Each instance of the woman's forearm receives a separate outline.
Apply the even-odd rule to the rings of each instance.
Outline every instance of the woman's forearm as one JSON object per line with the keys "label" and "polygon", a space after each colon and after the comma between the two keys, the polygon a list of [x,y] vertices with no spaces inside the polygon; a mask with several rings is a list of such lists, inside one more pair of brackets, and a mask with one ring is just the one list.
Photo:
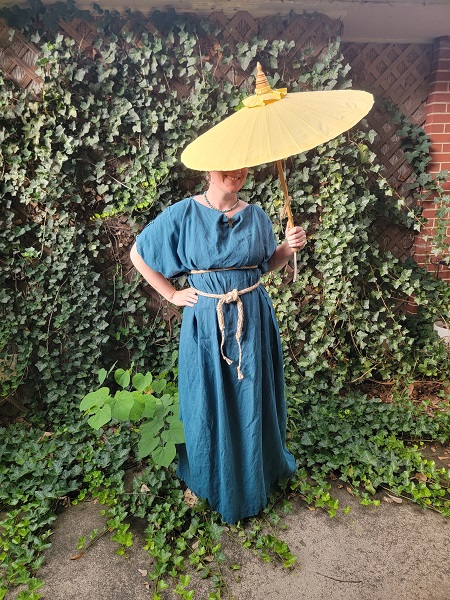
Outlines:
{"label": "woman's forearm", "polygon": [[176,290],[162,274],[152,269],[147,265],[139,254],[137,250],[136,244],[134,244],[130,252],[130,258],[134,266],[149,284],[162,296],[167,300],[171,301],[176,291]]}
{"label": "woman's forearm", "polygon": [[277,270],[283,267],[287,263],[293,252],[288,243],[284,241],[284,243],[278,246],[269,261],[269,271]]}
{"label": "woman's forearm", "polygon": [[155,271],[148,266],[139,254],[137,250],[136,244],[134,244],[130,252],[130,258],[134,266],[149,284],[162,296],[167,300],[180,307],[188,306],[191,307],[197,303],[198,299],[196,291],[190,287],[178,290],[159,272]]}
{"label": "woman's forearm", "polygon": [[278,246],[269,261],[269,269],[270,271],[282,268],[288,261],[294,252],[303,248],[306,243],[306,233],[302,227],[296,226],[295,227],[286,229],[286,241]]}

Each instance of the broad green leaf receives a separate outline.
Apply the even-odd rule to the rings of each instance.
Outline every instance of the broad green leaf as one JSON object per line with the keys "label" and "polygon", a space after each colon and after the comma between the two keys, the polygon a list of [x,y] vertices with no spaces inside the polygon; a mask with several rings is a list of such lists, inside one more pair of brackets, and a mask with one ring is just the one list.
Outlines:
{"label": "broad green leaf", "polygon": [[168,408],[168,407],[173,405],[174,400],[172,396],[168,394],[164,394],[161,398],[161,402],[164,407],[164,408]]}
{"label": "broad green leaf", "polygon": [[88,411],[95,407],[102,407],[109,398],[110,390],[108,387],[103,387],[95,391],[88,393],[82,400],[80,404],[80,411]]}
{"label": "broad green leaf", "polygon": [[141,419],[142,417],[145,406],[145,405],[143,401],[142,396],[140,393],[138,394],[139,398],[135,397],[134,405],[131,409],[129,416],[129,420],[132,421],[137,421]]}
{"label": "broad green leaf", "polygon": [[155,399],[157,400],[157,404],[152,420],[157,420],[163,422],[165,421],[167,414],[168,416],[171,412],[172,408],[171,406],[167,407],[163,406],[160,402],[159,399]]}
{"label": "broad green leaf", "polygon": [[142,414],[142,418],[148,418],[152,419],[155,415],[155,412],[158,405],[160,405],[159,399],[154,396],[150,394],[144,394],[143,397],[144,407],[145,407]]}
{"label": "broad green leaf", "polygon": [[111,418],[111,408],[109,404],[106,404],[98,410],[95,414],[88,419],[89,425],[95,429],[99,429],[108,422]]}
{"label": "broad green leaf", "polygon": [[147,439],[155,437],[162,428],[164,424],[162,419],[154,419],[144,423],[140,426],[141,437]]}
{"label": "broad green leaf", "polygon": [[147,456],[153,452],[160,442],[160,438],[158,437],[152,438],[142,437],[138,444],[138,459],[141,459]]}
{"label": "broad green leaf", "polygon": [[131,378],[130,375],[130,371],[128,370],[121,369],[117,369],[114,374],[114,378],[117,383],[123,388],[125,388],[129,386]]}
{"label": "broad green leaf", "polygon": [[113,401],[110,403],[111,407],[111,411],[112,417],[120,420],[125,421],[129,420],[131,410],[135,402],[135,399],[132,393],[126,390],[121,390],[115,394]]}
{"label": "broad green leaf", "polygon": [[137,373],[133,376],[132,381],[133,386],[136,390],[140,391],[144,391],[148,387],[149,387],[152,382],[153,378],[151,373],[147,372],[144,376],[142,373]]}
{"label": "broad green leaf", "polygon": [[164,467],[168,467],[176,456],[176,449],[175,445],[171,442],[167,442],[164,446],[160,446],[155,449],[152,453],[152,457],[155,463]]}
{"label": "broad green leaf", "polygon": [[166,441],[170,441],[176,444],[182,444],[185,440],[183,423],[180,421],[172,422],[169,429],[164,430],[160,437]]}
{"label": "broad green leaf", "polygon": [[98,375],[99,384],[102,385],[102,384],[105,380],[107,376],[107,371],[103,368],[99,370]]}
{"label": "broad green leaf", "polygon": [[154,392],[159,393],[165,388],[167,383],[166,380],[162,379],[160,380],[154,380],[152,383],[152,388]]}

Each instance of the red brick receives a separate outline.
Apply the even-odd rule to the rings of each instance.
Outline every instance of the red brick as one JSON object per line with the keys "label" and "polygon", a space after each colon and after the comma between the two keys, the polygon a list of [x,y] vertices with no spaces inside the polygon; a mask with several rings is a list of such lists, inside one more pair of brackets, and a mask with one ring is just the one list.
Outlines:
{"label": "red brick", "polygon": [[439,58],[442,59],[450,59],[450,46],[445,46],[447,47],[442,47],[439,51]]}
{"label": "red brick", "polygon": [[428,251],[425,249],[421,249],[421,251],[419,252],[420,249],[414,249],[414,256],[415,260],[421,260],[421,261],[425,260],[428,255]]}
{"label": "red brick", "polygon": [[435,114],[444,114],[449,113],[450,115],[450,103],[442,102],[434,102],[427,104],[427,113],[428,115]]}
{"label": "red brick", "polygon": [[415,252],[416,250],[419,254],[422,253],[426,253],[429,243],[422,238],[418,232],[415,237],[414,244]]}
{"label": "red brick", "polygon": [[442,113],[436,113],[428,114],[426,118],[426,124],[431,123],[431,124],[435,123],[444,124],[450,123],[450,112],[444,112]]}
{"label": "red brick", "polygon": [[447,70],[441,69],[443,70],[438,70],[434,73],[432,74],[432,78],[435,82],[440,83],[448,83],[450,80],[450,72],[446,69]]}
{"label": "red brick", "polygon": [[448,134],[442,133],[434,133],[429,136],[432,143],[440,143],[445,144],[449,142],[450,142],[450,137]]}
{"label": "red brick", "polygon": [[439,155],[443,153],[444,144],[442,143],[433,143],[430,147],[430,151],[433,156],[435,156]]}
{"label": "red brick", "polygon": [[447,77],[448,76],[450,76],[450,72],[449,74],[448,71],[450,71],[450,58],[443,58],[440,52],[439,57],[437,64],[437,71],[447,71]]}
{"label": "red brick", "polygon": [[433,163],[439,166],[441,170],[447,171],[449,170],[450,160],[450,156],[447,154],[439,154],[433,157]]}
{"label": "red brick", "polygon": [[429,91],[430,94],[438,92],[438,93],[442,92],[446,92],[450,91],[450,82],[444,83],[446,82],[440,82],[434,81],[430,84]]}
{"label": "red brick", "polygon": [[408,302],[406,308],[406,314],[409,315],[416,315],[418,312],[418,308],[417,304]]}
{"label": "red brick", "polygon": [[440,92],[436,92],[429,94],[428,98],[427,99],[427,107],[431,105],[436,102],[443,102],[449,104],[450,102],[450,91],[445,91]]}
{"label": "red brick", "polygon": [[440,123],[436,123],[428,122],[428,118],[427,117],[427,121],[424,126],[426,133],[431,134],[438,134],[445,133],[445,125]]}
{"label": "red brick", "polygon": [[422,214],[423,217],[428,219],[433,218],[434,218],[436,212],[436,208],[433,206],[434,207],[425,208],[423,209]]}

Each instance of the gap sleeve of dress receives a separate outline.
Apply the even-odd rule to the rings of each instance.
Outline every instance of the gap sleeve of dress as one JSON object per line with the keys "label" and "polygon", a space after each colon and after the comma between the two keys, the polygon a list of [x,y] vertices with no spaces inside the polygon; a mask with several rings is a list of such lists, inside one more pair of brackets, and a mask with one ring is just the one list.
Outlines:
{"label": "gap sleeve of dress", "polygon": [[147,265],[152,269],[162,274],[165,278],[170,278],[180,274],[186,271],[179,256],[178,250],[180,229],[173,212],[173,207],[168,207],[157,217],[146,226],[136,239],[136,245],[138,253]]}

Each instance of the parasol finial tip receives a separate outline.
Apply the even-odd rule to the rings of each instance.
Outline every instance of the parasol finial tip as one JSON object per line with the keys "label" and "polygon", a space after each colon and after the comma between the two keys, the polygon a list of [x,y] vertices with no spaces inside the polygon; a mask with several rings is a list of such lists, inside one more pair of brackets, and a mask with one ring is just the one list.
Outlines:
{"label": "parasol finial tip", "polygon": [[261,63],[257,62],[257,72],[256,76],[255,85],[256,90],[259,90],[268,86],[270,87],[267,79],[262,69]]}

